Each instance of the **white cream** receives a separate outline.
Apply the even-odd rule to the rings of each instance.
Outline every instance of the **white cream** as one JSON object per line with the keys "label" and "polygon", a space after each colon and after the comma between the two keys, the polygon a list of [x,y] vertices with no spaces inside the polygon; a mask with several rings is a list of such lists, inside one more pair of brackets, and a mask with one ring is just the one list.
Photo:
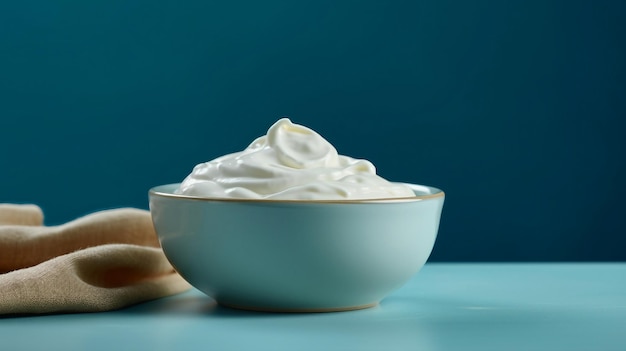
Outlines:
{"label": "white cream", "polygon": [[205,163],[198,164],[180,185],[176,193],[207,198],[232,198],[298,200],[342,200],[411,197],[416,195],[407,185],[389,182],[376,174],[376,169],[370,161],[339,155],[332,145],[316,132],[306,127],[292,123],[288,118],[282,118],[272,125],[265,136],[259,137],[243,151],[226,155]]}

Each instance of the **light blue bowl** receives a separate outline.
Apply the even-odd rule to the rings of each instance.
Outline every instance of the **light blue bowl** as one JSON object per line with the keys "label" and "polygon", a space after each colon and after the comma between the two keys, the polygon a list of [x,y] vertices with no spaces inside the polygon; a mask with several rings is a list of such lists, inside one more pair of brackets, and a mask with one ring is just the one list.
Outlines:
{"label": "light blue bowl", "polygon": [[150,189],[150,209],[155,227],[165,254],[177,271],[191,284],[225,306],[254,310],[296,312],[350,310],[374,306],[387,295],[407,282],[424,265],[432,250],[437,234],[445,194],[439,189],[417,185],[409,185],[416,193],[416,198],[404,199],[337,201],[300,201],[209,199],[173,194],[179,184],[169,184]]}

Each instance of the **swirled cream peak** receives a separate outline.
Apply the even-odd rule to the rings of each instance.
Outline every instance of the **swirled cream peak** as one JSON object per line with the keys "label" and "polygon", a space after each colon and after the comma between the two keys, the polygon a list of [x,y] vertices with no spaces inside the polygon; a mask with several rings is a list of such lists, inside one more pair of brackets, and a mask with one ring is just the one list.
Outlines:
{"label": "swirled cream peak", "polygon": [[272,125],[265,136],[258,137],[243,151],[222,156],[211,161],[196,165],[191,174],[184,179],[176,193],[187,195],[210,198],[235,198],[293,200],[339,200],[411,197],[415,195],[407,185],[389,182],[376,174],[376,170],[373,164],[366,160],[339,155],[334,147],[316,132],[306,127],[292,123],[288,118],[282,118]]}

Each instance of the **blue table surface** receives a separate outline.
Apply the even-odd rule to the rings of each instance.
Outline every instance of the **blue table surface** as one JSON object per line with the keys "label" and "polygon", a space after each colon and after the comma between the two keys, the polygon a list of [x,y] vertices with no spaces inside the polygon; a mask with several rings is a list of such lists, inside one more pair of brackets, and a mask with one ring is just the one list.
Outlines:
{"label": "blue table surface", "polygon": [[0,318],[0,350],[291,350],[604,350],[626,350],[626,263],[558,264],[429,264],[407,284],[383,300],[379,306],[370,309],[347,312],[304,314],[285,314],[252,312],[229,309],[216,305],[214,301],[196,290],[112,312],[98,313],[11,317]]}

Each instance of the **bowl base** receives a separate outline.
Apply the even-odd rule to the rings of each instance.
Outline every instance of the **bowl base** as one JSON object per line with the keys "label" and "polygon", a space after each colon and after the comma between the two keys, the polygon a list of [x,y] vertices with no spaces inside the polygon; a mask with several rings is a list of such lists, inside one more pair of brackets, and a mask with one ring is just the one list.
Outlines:
{"label": "bowl base", "polygon": [[218,301],[216,302],[220,305],[229,308],[252,311],[260,312],[283,313],[317,313],[336,312],[340,312],[364,309],[371,308],[377,306],[379,303],[379,301],[367,304],[354,306],[337,307],[323,308],[290,308],[270,307],[248,306],[237,305]]}

